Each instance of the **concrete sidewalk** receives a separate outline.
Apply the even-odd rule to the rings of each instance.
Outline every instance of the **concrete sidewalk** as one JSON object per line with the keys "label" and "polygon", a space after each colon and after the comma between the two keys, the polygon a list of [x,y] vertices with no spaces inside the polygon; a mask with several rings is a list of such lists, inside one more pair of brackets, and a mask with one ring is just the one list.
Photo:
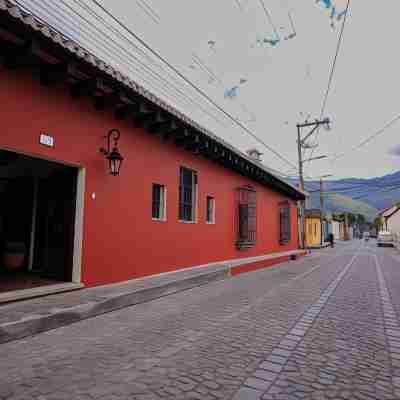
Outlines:
{"label": "concrete sidewalk", "polygon": [[0,344],[53,329],[119,309],[148,301],[223,279],[235,275],[240,267],[249,265],[257,269],[262,265],[266,267],[303,254],[302,249],[288,252],[271,254],[263,256],[229,261],[222,263],[216,263],[176,271],[115,284],[51,295],[38,298],[0,305]]}
{"label": "concrete sidewalk", "polygon": [[325,242],[322,244],[310,246],[307,247],[307,249],[313,250],[317,249],[321,249],[325,248],[330,247],[330,243],[329,242]]}

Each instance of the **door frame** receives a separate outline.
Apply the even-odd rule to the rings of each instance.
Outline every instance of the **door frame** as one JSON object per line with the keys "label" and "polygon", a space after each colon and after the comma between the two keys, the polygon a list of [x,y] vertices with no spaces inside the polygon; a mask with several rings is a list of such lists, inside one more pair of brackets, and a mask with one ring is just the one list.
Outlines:
{"label": "door frame", "polygon": [[0,146],[0,150],[4,150],[12,152],[41,160],[48,161],[74,168],[77,174],[76,179],[76,189],[75,210],[74,233],[72,261],[72,276],[71,283],[82,284],[82,254],[83,232],[84,208],[85,193],[86,171],[85,167],[79,164],[68,162],[54,158],[35,153],[31,153],[10,147]]}

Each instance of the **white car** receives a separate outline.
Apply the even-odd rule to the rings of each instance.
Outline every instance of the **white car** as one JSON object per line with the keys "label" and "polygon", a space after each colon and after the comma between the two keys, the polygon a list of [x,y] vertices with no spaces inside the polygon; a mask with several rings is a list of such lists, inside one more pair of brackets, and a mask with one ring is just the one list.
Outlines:
{"label": "white car", "polygon": [[394,247],[394,238],[391,232],[387,231],[382,231],[378,233],[377,242],[377,246],[389,246]]}

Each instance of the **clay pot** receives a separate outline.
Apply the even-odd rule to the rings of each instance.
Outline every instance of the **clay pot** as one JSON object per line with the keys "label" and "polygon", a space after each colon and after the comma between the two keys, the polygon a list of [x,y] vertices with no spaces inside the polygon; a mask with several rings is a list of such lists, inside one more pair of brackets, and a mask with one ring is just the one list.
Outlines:
{"label": "clay pot", "polygon": [[5,268],[10,271],[20,270],[24,265],[26,254],[26,247],[24,243],[20,242],[9,242],[5,244],[3,258],[3,263]]}

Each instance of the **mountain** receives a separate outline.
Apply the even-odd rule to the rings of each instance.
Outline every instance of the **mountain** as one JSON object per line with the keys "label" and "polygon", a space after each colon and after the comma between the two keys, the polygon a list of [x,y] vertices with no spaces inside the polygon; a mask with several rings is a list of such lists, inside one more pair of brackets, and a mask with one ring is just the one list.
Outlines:
{"label": "mountain", "polygon": [[[350,197],[339,194],[334,193],[330,193],[324,196],[324,210],[333,212],[337,213],[342,212],[348,212],[354,214],[359,214],[364,215],[367,221],[372,222],[376,216],[378,210],[374,207],[370,205],[363,201],[355,200]],[[311,193],[308,208],[320,208],[320,198],[319,193]]]}
{"label": "mountain", "polygon": [[[345,179],[328,181],[324,181],[324,189],[329,197],[329,193],[337,193],[353,199],[362,201],[377,209],[383,209],[392,205],[400,200],[400,171],[385,176],[366,179],[351,178]],[[307,190],[312,190],[319,189],[319,182],[315,181],[310,181],[306,183]]]}
{"label": "mountain", "polygon": [[[374,220],[378,210],[386,208],[400,201],[400,171],[395,173],[369,179],[351,178],[336,180],[326,180],[323,182],[324,196],[324,204],[325,210],[335,212],[350,212],[356,214],[362,214],[370,221]],[[310,194],[310,198],[308,207],[316,208],[320,208],[320,181],[305,181],[305,188]],[[291,183],[297,185],[299,180],[292,179]]]}

